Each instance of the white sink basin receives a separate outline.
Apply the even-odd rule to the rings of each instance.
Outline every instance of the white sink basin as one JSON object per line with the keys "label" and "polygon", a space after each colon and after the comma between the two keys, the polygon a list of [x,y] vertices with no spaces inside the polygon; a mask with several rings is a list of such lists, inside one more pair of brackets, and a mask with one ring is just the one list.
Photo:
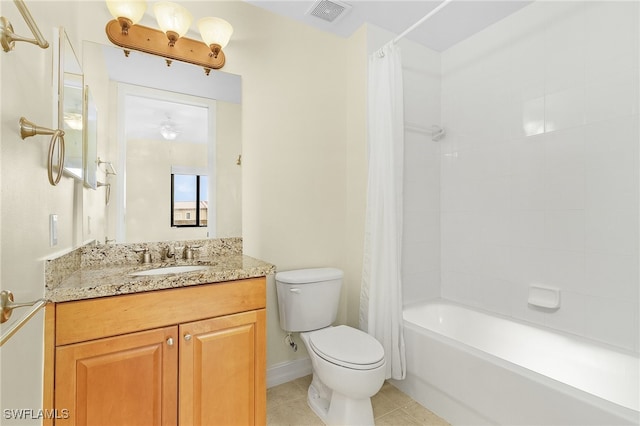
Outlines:
{"label": "white sink basin", "polygon": [[159,275],[172,274],[192,272],[204,270],[211,268],[208,266],[186,265],[184,266],[180,266],[162,267],[143,271],[135,272],[128,275],[135,276],[144,276]]}

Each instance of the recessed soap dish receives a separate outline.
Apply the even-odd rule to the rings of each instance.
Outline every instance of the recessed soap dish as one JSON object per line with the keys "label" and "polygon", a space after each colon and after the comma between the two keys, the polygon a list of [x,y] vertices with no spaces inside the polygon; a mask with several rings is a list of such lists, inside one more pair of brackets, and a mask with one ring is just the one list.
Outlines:
{"label": "recessed soap dish", "polygon": [[560,309],[560,290],[559,288],[541,285],[531,285],[529,288],[528,303],[533,306],[549,309]]}

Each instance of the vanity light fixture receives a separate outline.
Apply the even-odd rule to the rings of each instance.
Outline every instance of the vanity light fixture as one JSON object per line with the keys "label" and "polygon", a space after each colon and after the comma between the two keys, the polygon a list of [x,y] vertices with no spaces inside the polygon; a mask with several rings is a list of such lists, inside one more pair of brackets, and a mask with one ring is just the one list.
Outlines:
{"label": "vanity light fixture", "polygon": [[153,8],[160,30],[143,26],[137,24],[144,14],[146,7],[146,0],[106,0],[109,11],[115,19],[108,22],[105,30],[108,38],[111,42],[125,49],[125,55],[129,55],[129,50],[135,50],[160,56],[166,59],[169,67],[173,59],[202,66],[208,76],[211,69],[221,69],[225,63],[225,56],[223,50],[229,42],[233,29],[229,23],[223,19],[212,17],[203,18],[198,21],[197,25],[204,42],[184,37],[191,25],[192,17],[189,11],[179,4],[163,1],[156,3]]}

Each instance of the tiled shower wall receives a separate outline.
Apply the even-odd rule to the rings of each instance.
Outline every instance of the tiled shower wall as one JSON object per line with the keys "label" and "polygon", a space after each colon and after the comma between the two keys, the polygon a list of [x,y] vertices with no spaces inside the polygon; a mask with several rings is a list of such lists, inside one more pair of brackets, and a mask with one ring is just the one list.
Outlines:
{"label": "tiled shower wall", "polygon": [[402,51],[404,98],[405,136],[403,263],[403,297],[405,304],[440,297],[440,150],[439,143],[432,140],[430,131],[431,125],[441,125],[440,92],[441,88],[440,69],[440,53],[403,41],[400,46]]}
{"label": "tiled shower wall", "polygon": [[[442,53],[442,119],[449,135],[440,145],[441,297],[594,339],[631,350],[639,351],[639,147],[640,13],[637,1],[575,2],[537,2]],[[535,309],[527,304],[528,287],[533,283],[561,288],[561,308],[555,312]],[[424,208],[428,223],[433,222],[424,201],[409,201],[405,210]],[[408,172],[405,198],[420,197],[410,183],[414,176]],[[413,135],[407,134],[407,149],[410,153]],[[404,235],[408,245],[413,244],[411,235]],[[404,253],[409,259],[416,254]]]}

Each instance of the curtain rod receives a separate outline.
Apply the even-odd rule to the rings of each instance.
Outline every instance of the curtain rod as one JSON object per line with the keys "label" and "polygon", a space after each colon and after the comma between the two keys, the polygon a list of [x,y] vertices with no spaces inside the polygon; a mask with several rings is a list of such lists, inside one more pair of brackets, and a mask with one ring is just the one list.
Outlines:
{"label": "curtain rod", "polygon": [[426,15],[399,35],[393,40],[393,43],[396,44],[408,34],[418,27],[438,12],[453,0],[445,0]]}

